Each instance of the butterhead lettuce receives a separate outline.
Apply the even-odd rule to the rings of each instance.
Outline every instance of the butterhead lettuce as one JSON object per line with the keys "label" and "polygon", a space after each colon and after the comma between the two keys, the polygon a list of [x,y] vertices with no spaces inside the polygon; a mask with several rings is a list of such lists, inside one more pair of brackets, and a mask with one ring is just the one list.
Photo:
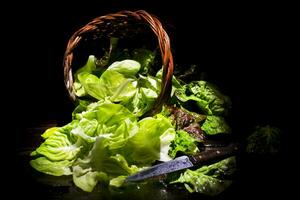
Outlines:
{"label": "butterhead lettuce", "polygon": [[48,174],[60,176],[73,174],[74,183],[79,187],[85,191],[92,191],[95,186],[100,180],[109,182],[113,185],[118,185],[119,181],[124,180],[121,177],[127,176],[136,172],[158,160],[166,161],[172,159],[168,154],[171,141],[175,138],[175,131],[169,119],[161,115],[157,115],[153,117],[148,117],[140,120],[121,104],[116,104],[108,101],[102,102],[98,101],[87,106],[85,110],[77,114],[72,122],[64,127],[60,128],[52,128],[46,131],[42,136],[47,140],[31,154],[37,158],[31,161],[31,165],[37,170]]}
{"label": "butterhead lettuce", "polygon": [[[229,99],[208,82],[201,81],[185,84],[172,77],[172,103],[181,106],[181,112],[177,112],[176,119],[170,113],[166,114],[166,109],[153,116],[143,116],[155,106],[155,102],[159,95],[161,89],[162,69],[155,73],[151,67],[154,65],[155,52],[143,49],[136,49],[130,57],[128,52],[122,52],[113,50],[106,54],[99,70],[99,60],[94,56],[89,56],[87,63],[74,74],[74,91],[79,98],[78,105],[72,113],[72,121],[66,126],[49,128],[42,135],[45,141],[32,153],[33,159],[30,163],[32,167],[41,172],[55,176],[72,175],[74,184],[86,192],[91,192],[99,182],[115,187],[122,186],[126,177],[148,167],[159,161],[164,162],[175,158],[179,152],[187,155],[199,153],[199,146],[204,138],[203,133],[207,136],[225,133],[229,133],[230,129],[223,118],[226,114],[229,107]],[[231,181],[223,179],[224,175],[231,174],[235,164],[234,158],[230,158],[195,170],[185,170],[178,179],[170,183],[183,183],[189,192],[198,192],[209,195],[214,195],[218,194],[230,185]],[[191,101],[195,102],[200,109],[201,113],[190,112],[184,106]],[[118,40],[112,39],[111,42],[114,49]],[[112,58],[119,58],[126,57],[122,59],[112,63]],[[201,138],[195,137],[196,132]]]}

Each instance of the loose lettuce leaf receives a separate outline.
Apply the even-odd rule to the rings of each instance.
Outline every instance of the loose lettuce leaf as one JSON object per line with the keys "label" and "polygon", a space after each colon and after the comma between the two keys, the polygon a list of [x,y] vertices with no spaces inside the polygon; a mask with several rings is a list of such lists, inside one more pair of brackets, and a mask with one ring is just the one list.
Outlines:
{"label": "loose lettuce leaf", "polygon": [[171,142],[171,147],[169,151],[169,155],[174,159],[177,153],[178,152],[182,152],[182,153],[191,155],[197,153],[199,150],[197,146],[197,142],[200,142],[194,138],[188,133],[182,130],[177,130],[176,133],[175,139]]}
{"label": "loose lettuce leaf", "polygon": [[191,101],[195,101],[198,106],[204,113],[204,114],[211,115],[224,115],[227,113],[228,109],[230,106],[230,101],[228,97],[224,95],[215,87],[211,84],[205,81],[194,81],[190,83],[185,85],[182,88],[178,88],[175,92],[175,94],[178,99],[179,100],[183,102]]}
{"label": "loose lettuce leaf", "polygon": [[[133,134],[136,123],[136,118],[122,105],[105,102],[97,102],[86,107],[86,111],[76,115],[77,118],[65,126],[60,128],[52,128],[47,130],[43,135],[46,141],[30,155],[40,157],[35,160],[31,161],[31,165],[36,169],[42,172],[51,173],[54,175],[60,175],[64,170],[67,174],[71,174],[66,169],[81,155],[89,152],[96,140],[98,135],[105,135],[115,133],[114,137],[119,136],[116,134],[123,134],[128,135]],[[119,144],[122,139],[119,139]],[[121,138],[126,137],[122,135]]]}
{"label": "loose lettuce leaf", "polygon": [[99,82],[98,87],[101,87],[104,91],[104,97],[98,100],[100,100],[106,98],[113,102],[120,102],[128,100],[133,97],[136,91],[136,87],[137,83],[135,78],[127,78],[126,75],[120,73],[120,72],[113,70],[106,70],[102,75]]}
{"label": "loose lettuce leaf", "polygon": [[32,167],[41,172],[57,176],[66,175],[70,175],[71,173],[70,167],[74,161],[75,161],[83,147],[82,140],[74,138],[70,134],[66,134],[69,130],[75,124],[69,124],[64,127],[60,128],[54,127],[56,128],[51,128],[45,131],[45,132],[42,136],[47,140],[42,144],[36,150],[31,153],[31,155],[36,157],[38,157],[30,162]]}
{"label": "loose lettuce leaf", "polygon": [[[144,167],[150,165],[153,161],[161,159],[166,161],[171,159],[167,153],[171,142],[175,136],[175,130],[173,129],[169,120],[161,116],[157,116],[156,118],[146,118],[138,122],[137,126],[131,125],[127,125],[133,122],[127,122],[126,128],[119,128],[121,125],[110,134],[103,134],[98,136],[94,144],[92,149],[84,159],[78,159],[73,166],[74,173],[73,175],[74,183],[79,187],[85,191],[92,191],[95,186],[100,179],[98,173],[105,173],[110,181],[110,185],[118,187],[122,185],[125,177],[138,171]],[[126,120],[116,117],[120,122],[126,123]],[[108,123],[114,120],[111,117]],[[105,122],[105,119],[100,121]]]}
{"label": "loose lettuce leaf", "polygon": [[75,80],[74,84],[75,94],[80,97],[85,96],[87,94],[84,87],[79,79],[79,75],[82,73],[86,73],[90,74],[94,71],[96,70],[96,65],[95,63],[96,59],[94,55],[90,55],[85,65],[76,71],[75,75],[74,73]]}
{"label": "loose lettuce leaf", "polygon": [[129,76],[135,76],[140,69],[141,68],[141,64],[138,62],[134,60],[122,60],[124,61],[119,61],[115,62],[109,66],[107,70],[116,71],[120,73],[121,74]]}
{"label": "loose lettuce leaf", "polygon": [[46,141],[31,154],[34,155],[44,156],[50,160],[52,161],[73,160],[74,160],[82,147],[81,146],[81,141],[77,139],[76,143],[72,143],[69,138],[66,134],[56,131],[55,133],[46,139]]}
{"label": "loose lettuce leaf", "polygon": [[30,162],[31,166],[37,170],[46,174],[57,176],[67,175],[71,175],[72,173],[70,168],[73,162],[73,161],[66,160],[58,161],[52,161],[45,157],[40,157],[36,159],[31,161]]}
{"label": "loose lettuce leaf", "polygon": [[140,70],[140,65],[138,62],[131,60],[125,60],[120,62],[115,62],[110,66],[108,68],[99,78],[93,74],[91,70],[82,70],[76,74],[76,80],[78,80],[74,86],[75,86],[76,95],[80,97],[87,94],[99,100],[103,100],[106,98],[111,98],[111,101],[116,102],[125,100],[133,96],[135,92],[136,86],[134,75]]}
{"label": "loose lettuce leaf", "polygon": [[181,174],[177,180],[171,182],[171,184],[178,183],[183,183],[186,188],[189,192],[197,192],[212,196],[217,195],[223,191],[231,185],[232,181],[224,179],[222,178],[230,175],[234,172],[236,164],[235,157],[230,157],[228,158],[208,166],[204,166],[196,170],[187,170]]}
{"label": "loose lettuce leaf", "polygon": [[91,102],[89,101],[80,100],[79,99],[78,104],[74,110],[73,110],[72,114],[72,118],[73,120],[77,118],[81,118],[78,115],[84,111],[86,111],[87,108],[90,103],[91,105]]}
{"label": "loose lettuce leaf", "polygon": [[169,154],[171,147],[171,142],[175,139],[176,135],[174,128],[169,128],[159,137],[160,139],[160,156],[159,160],[165,162],[171,160],[173,157],[169,155]]}
{"label": "loose lettuce leaf", "polygon": [[98,181],[99,181],[103,180],[104,182],[108,180],[108,179],[107,175],[103,172],[93,171],[91,171],[91,168],[86,168],[84,169],[77,165],[73,167],[73,180],[75,185],[80,188],[84,191],[88,192],[92,192],[93,188],[97,185]]}
{"label": "loose lettuce leaf", "polygon": [[215,116],[207,116],[205,121],[201,127],[201,128],[205,133],[209,135],[213,135],[220,134],[220,133],[227,134],[231,132],[231,129],[227,124],[224,118],[223,117]]}
{"label": "loose lettuce leaf", "polygon": [[[102,74],[100,78],[96,76],[89,72],[84,71],[77,74],[78,80],[80,85],[84,90],[84,94],[93,97],[98,100],[103,101],[108,100],[112,102],[120,103],[125,106],[137,116],[141,116],[145,113],[152,108],[153,104],[158,96],[160,92],[160,86],[161,82],[159,78],[153,77],[149,75],[146,76],[138,75],[137,74],[141,67],[139,63],[133,60],[124,60],[119,62],[115,62],[108,67],[106,71]],[[82,109],[82,106],[77,109]]]}
{"label": "loose lettuce leaf", "polygon": [[[165,117],[159,115],[155,118],[149,117],[145,118],[138,122],[139,130],[127,143],[124,149],[125,156],[129,163],[135,163],[139,165],[148,165],[152,164],[156,160],[158,160],[162,157],[164,161],[172,159],[168,155],[168,148],[164,152],[165,155],[161,155],[161,144],[169,146],[172,140],[175,136],[175,131],[172,125],[170,120]],[[166,135],[170,135],[167,138]],[[160,141],[165,140],[167,141]]]}
{"label": "loose lettuce leaf", "polygon": [[150,76],[151,75],[145,76],[139,75],[138,81],[137,84],[137,88],[136,92],[134,96],[130,101],[126,101],[122,103],[125,106],[130,110],[137,116],[141,116],[152,108],[154,103],[160,92],[160,83],[161,83],[160,79]]}
{"label": "loose lettuce leaf", "polygon": [[91,73],[83,72],[78,75],[78,80],[79,80],[81,85],[83,86],[85,93],[99,100],[104,99],[106,92],[104,87],[101,87],[99,78]]}
{"label": "loose lettuce leaf", "polygon": [[192,137],[200,141],[204,139],[205,137],[203,131],[201,130],[200,123],[201,122],[206,119],[206,115],[201,115],[197,113],[193,112],[187,110],[182,107],[170,106],[165,106],[161,112],[164,116],[168,116],[172,121],[177,130],[183,130],[190,134]]}
{"label": "loose lettuce leaf", "polygon": [[119,187],[120,187],[124,184],[125,180],[127,177],[128,176],[118,176],[118,177],[111,179],[109,183],[110,186]]}
{"label": "loose lettuce leaf", "polygon": [[53,135],[54,133],[55,135],[55,132],[59,131],[59,127],[54,127],[47,129],[41,136],[45,139],[46,139]]}
{"label": "loose lettuce leaf", "polygon": [[74,183],[83,190],[90,192],[100,180],[115,186],[121,186],[125,177],[138,171],[145,167],[150,166],[155,160],[167,161],[172,158],[168,155],[171,142],[175,137],[176,132],[169,119],[161,115],[150,117],[137,121],[137,117],[121,104],[117,104],[106,101],[99,101],[83,107],[83,112],[76,114],[74,120],[69,124],[60,128],[52,128],[46,131],[43,135],[46,140],[32,155],[37,156],[37,159],[31,161],[31,165],[36,169],[42,172],[58,176],[73,174]]}
{"label": "loose lettuce leaf", "polygon": [[138,168],[134,165],[129,166],[127,162],[123,156],[119,154],[114,155],[113,156],[108,147],[112,141],[107,137],[99,136],[95,142],[93,148],[89,153],[84,159],[80,159],[75,163],[73,168],[74,172],[73,176],[74,182],[76,185],[85,191],[91,192],[97,183],[102,178],[104,174],[109,177],[113,178],[117,177],[121,175],[129,175],[138,171]]}
{"label": "loose lettuce leaf", "polygon": [[90,55],[88,58],[88,59],[85,65],[76,71],[75,75],[75,79],[76,78],[78,74],[83,73],[81,72],[92,73],[95,69],[96,71],[96,63],[95,65],[96,59],[94,55]]}

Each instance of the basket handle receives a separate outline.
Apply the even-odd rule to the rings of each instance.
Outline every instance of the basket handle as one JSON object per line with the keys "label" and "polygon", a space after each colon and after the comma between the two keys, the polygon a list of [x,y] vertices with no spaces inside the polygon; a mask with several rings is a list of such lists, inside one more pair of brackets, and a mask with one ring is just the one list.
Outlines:
{"label": "basket handle", "polygon": [[120,19],[125,20],[129,17],[133,17],[134,19],[139,20],[148,24],[157,37],[161,53],[163,65],[163,72],[161,86],[161,91],[154,105],[155,105],[154,109],[150,113],[154,113],[160,109],[164,101],[170,96],[172,81],[173,70],[174,68],[172,53],[171,52],[169,36],[163,28],[159,20],[154,16],[150,14],[143,10],[139,10],[134,12],[130,11],[124,11],[95,18],[90,22],[75,32],[71,37],[68,42],[64,56],[63,64],[64,70],[64,77],[65,85],[68,91],[71,100],[75,101],[76,97],[73,85],[74,84],[72,70],[73,52],[83,38],[86,33],[93,31],[99,28],[103,24],[105,20],[115,20]]}

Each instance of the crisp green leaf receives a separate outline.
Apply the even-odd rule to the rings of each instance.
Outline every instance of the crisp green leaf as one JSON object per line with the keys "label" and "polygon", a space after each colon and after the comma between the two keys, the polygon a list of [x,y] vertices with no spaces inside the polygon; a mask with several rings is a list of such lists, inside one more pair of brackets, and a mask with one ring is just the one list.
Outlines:
{"label": "crisp green leaf", "polygon": [[92,191],[95,186],[100,179],[99,176],[101,174],[105,174],[112,178],[117,177],[123,175],[129,175],[138,171],[138,168],[134,165],[129,166],[127,162],[123,156],[119,154],[114,155],[113,156],[108,147],[112,142],[109,137],[99,136],[96,140],[92,149],[89,153],[84,159],[80,159],[75,163],[73,168],[74,172],[73,176],[74,182],[76,185],[85,191]]}
{"label": "crisp green leaf", "polygon": [[95,65],[96,59],[94,55],[90,55],[88,58],[88,59],[85,65],[76,71],[75,76],[77,79],[77,75],[83,72],[90,73],[92,73],[96,68],[96,63]]}
{"label": "crisp green leaf", "polygon": [[177,152],[181,152],[185,154],[191,155],[196,153],[200,151],[199,150],[197,146],[197,142],[200,142],[194,138],[188,133],[182,130],[177,130],[176,133],[175,139],[172,141],[170,150],[169,151],[169,155],[174,159],[177,153]]}
{"label": "crisp green leaf", "polygon": [[197,192],[212,196],[217,195],[223,191],[232,184],[232,180],[220,179],[232,174],[234,172],[236,164],[235,157],[230,157],[228,158],[208,166],[204,166],[196,170],[187,170],[181,174],[179,178],[170,184],[179,183],[183,183],[186,188],[189,192]]}
{"label": "crisp green leaf", "polygon": [[46,174],[57,176],[67,175],[71,175],[72,173],[70,168],[73,162],[73,161],[66,160],[58,161],[52,161],[48,159],[45,157],[40,157],[30,161],[30,165],[38,171],[42,172]]}
{"label": "crisp green leaf", "polygon": [[223,117],[215,116],[207,116],[205,121],[201,127],[201,128],[206,134],[210,135],[214,135],[222,133],[225,134],[231,133],[231,129],[227,124],[224,118]]}
{"label": "crisp green leaf", "polygon": [[223,115],[227,113],[228,109],[230,106],[230,101],[228,97],[224,95],[215,87],[211,84],[207,82],[203,81],[194,81],[190,83],[185,85],[181,88],[177,89],[175,92],[176,97],[181,101],[184,102],[191,101],[195,101],[199,107],[205,114],[210,115]]}
{"label": "crisp green leaf", "polygon": [[159,160],[165,162],[171,160],[172,158],[169,154],[169,153],[171,146],[171,142],[175,139],[176,133],[173,127],[168,129],[159,137],[160,139],[160,156]]}
{"label": "crisp green leaf", "polygon": [[55,135],[55,132],[59,131],[59,127],[54,127],[47,129],[41,136],[45,139],[46,139],[53,135],[54,133]]}
{"label": "crisp green leaf", "polygon": [[85,65],[76,71],[75,75],[74,73],[75,80],[74,84],[75,94],[79,97],[85,96],[87,94],[84,87],[79,79],[79,75],[83,73],[91,74],[92,72],[96,70],[96,66],[95,63],[96,59],[94,55],[90,55]]}
{"label": "crisp green leaf", "polygon": [[126,78],[126,76],[125,75],[113,70],[108,70],[104,72],[100,78],[99,87],[103,88],[104,92],[105,90],[104,96],[102,99],[105,97],[109,99],[111,100],[109,101],[116,102],[125,101],[133,97],[136,91],[136,82],[135,78]]}
{"label": "crisp green leaf", "polygon": [[81,113],[87,110],[88,105],[92,103],[89,101],[80,100],[79,99],[78,104],[72,113],[72,116],[73,120],[76,119],[80,119],[80,113]]}
{"label": "crisp green leaf", "polygon": [[128,76],[135,76],[140,69],[141,68],[141,64],[138,62],[134,60],[125,60],[121,61],[115,62],[109,66],[107,70],[110,71],[115,71],[120,73],[121,74]]}
{"label": "crisp green leaf", "polygon": [[[137,133],[133,137],[129,139],[125,147],[124,146],[124,151],[125,155],[124,155],[129,163],[135,163],[141,165],[149,165],[155,161],[161,158],[165,159],[169,156],[165,155],[165,156],[161,155],[161,145],[165,146],[171,142],[169,138],[173,134],[175,135],[175,132],[170,120],[160,115],[155,118],[149,117],[145,118],[138,122],[139,129]],[[161,137],[167,141],[161,142]],[[164,134],[171,135],[168,137],[164,137]],[[169,152],[165,152],[166,155]]]}
{"label": "crisp green leaf", "polygon": [[91,172],[91,168],[84,168],[86,169],[80,168],[82,167],[77,165],[73,167],[73,180],[75,185],[80,188],[84,191],[88,192],[92,192],[97,183],[101,180],[105,181],[109,180],[108,179],[107,175],[104,172],[92,171]]}
{"label": "crisp green leaf", "polygon": [[144,76],[140,75],[138,81],[137,85],[138,85],[136,92],[134,96],[130,101],[126,101],[122,103],[125,106],[130,110],[137,116],[141,116],[152,108],[154,103],[160,92],[160,80],[154,77],[150,76]]}
{"label": "crisp green leaf", "polygon": [[81,72],[83,73],[78,74],[78,78],[81,84],[84,88],[84,91],[91,96],[99,100],[100,100],[104,99],[107,93],[105,89],[107,89],[101,85],[100,80],[98,77],[92,74],[85,72]]}
{"label": "crisp green leaf", "polygon": [[109,183],[110,186],[119,187],[121,187],[124,183],[127,177],[128,176],[118,176],[118,177],[111,179]]}
{"label": "crisp green leaf", "polygon": [[56,132],[46,139],[46,141],[37,148],[32,154],[33,155],[39,155],[44,156],[48,159],[52,161],[73,160],[74,160],[80,151],[81,147],[81,141],[79,140],[78,139],[76,143],[72,143],[67,135],[63,133],[56,131]]}

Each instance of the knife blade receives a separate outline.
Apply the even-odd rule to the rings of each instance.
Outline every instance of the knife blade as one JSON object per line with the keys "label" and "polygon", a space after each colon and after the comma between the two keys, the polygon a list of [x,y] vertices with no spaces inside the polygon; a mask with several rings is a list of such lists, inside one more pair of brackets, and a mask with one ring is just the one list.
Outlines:
{"label": "knife blade", "polygon": [[207,164],[221,160],[234,154],[238,151],[238,145],[233,143],[227,146],[215,148],[216,149],[210,149],[202,152],[196,155],[188,156],[181,156],[173,160],[158,164],[127,177],[125,181],[126,182],[138,182],[142,181],[146,179],[152,178],[163,175],[173,172],[189,168],[196,166],[199,166]]}

